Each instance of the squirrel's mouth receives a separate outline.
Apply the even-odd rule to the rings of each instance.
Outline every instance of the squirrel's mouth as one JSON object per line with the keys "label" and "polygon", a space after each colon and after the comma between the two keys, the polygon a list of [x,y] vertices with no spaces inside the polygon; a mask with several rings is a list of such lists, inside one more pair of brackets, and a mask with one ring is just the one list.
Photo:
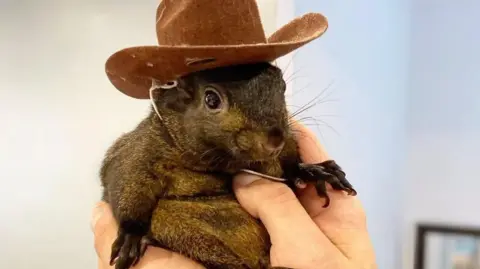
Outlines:
{"label": "squirrel's mouth", "polygon": [[[230,173],[234,174],[240,172],[261,173],[260,171],[264,171],[265,164],[266,165],[272,164],[278,155],[260,154],[255,154],[254,152],[247,150],[243,150],[237,147],[229,147],[229,149],[216,151],[213,158],[210,159],[207,163],[208,167],[212,169]],[[267,176],[273,177],[279,175],[271,174],[264,174]]]}

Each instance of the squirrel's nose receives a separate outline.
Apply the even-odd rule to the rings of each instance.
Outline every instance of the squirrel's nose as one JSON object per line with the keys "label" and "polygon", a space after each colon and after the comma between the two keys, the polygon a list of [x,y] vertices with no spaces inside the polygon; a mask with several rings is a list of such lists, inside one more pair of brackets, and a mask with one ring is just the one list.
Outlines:
{"label": "squirrel's nose", "polygon": [[264,149],[268,151],[270,154],[274,154],[278,153],[282,150],[285,143],[284,138],[283,132],[280,128],[276,127],[272,127],[268,132],[268,137],[267,142],[263,145]]}

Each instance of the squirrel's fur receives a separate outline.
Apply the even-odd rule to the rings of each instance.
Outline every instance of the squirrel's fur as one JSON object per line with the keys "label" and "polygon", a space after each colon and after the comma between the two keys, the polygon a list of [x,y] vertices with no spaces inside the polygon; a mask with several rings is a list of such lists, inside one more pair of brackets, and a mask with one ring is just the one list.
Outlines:
{"label": "squirrel's fur", "polygon": [[[308,182],[316,184],[319,194],[326,197],[325,182],[332,184],[333,188],[355,193],[340,168],[332,161],[314,165],[301,164],[294,136],[290,127],[284,94],[286,86],[280,69],[267,63],[225,67],[197,72],[180,78],[176,87],[169,89],[156,89],[154,100],[162,119],[152,109],[149,115],[132,131],[121,136],[107,152],[100,172],[103,189],[103,199],[111,205],[119,227],[118,237],[112,248],[112,263],[116,260],[116,269],[126,269],[137,263],[148,245],[160,246],[180,253],[201,263],[208,268],[257,269],[269,268],[269,237],[261,222],[244,211],[234,197],[231,187],[231,177],[241,169],[249,169],[269,175],[288,179],[287,183],[293,188],[295,179],[299,177]],[[205,104],[205,90],[213,88],[220,95],[221,109],[209,110]],[[265,150],[265,146],[273,143],[280,148],[279,152]]]}

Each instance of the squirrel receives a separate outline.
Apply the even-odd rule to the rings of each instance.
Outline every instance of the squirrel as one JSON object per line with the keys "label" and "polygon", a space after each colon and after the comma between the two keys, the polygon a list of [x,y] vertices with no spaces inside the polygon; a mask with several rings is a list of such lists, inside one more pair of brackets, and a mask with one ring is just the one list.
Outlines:
{"label": "squirrel", "polygon": [[319,196],[326,198],[325,207],[329,204],[325,183],[329,183],[335,190],[342,190],[351,195],[356,195],[356,191],[348,181],[342,169],[332,160],[316,164],[306,164],[301,161],[286,104],[285,95],[286,86],[281,69],[267,62],[220,67],[199,71],[180,77],[172,87],[157,89],[152,99],[154,105],[148,115],[133,130],[122,135],[107,151],[99,172],[103,190],[102,199],[111,205],[114,216],[119,226],[118,235],[112,246],[111,263],[117,269],[127,269],[137,264],[148,246],[157,246],[180,253],[202,264],[209,269],[229,268],[234,269],[259,269],[270,268],[269,252],[271,244],[267,231],[260,221],[249,215],[238,203],[232,191],[232,177],[242,169],[246,169],[274,177],[286,179],[285,184],[294,189],[297,178],[315,185]]}

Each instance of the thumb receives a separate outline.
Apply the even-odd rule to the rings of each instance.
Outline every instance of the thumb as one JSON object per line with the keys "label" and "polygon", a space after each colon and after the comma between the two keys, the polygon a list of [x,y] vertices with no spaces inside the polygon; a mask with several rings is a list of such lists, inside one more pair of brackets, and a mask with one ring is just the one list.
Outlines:
{"label": "thumb", "polygon": [[[283,183],[270,181],[254,175],[242,173],[236,176],[233,183],[233,188],[238,201],[247,212],[253,216],[260,219],[266,228],[270,236],[272,244],[272,248],[276,249],[279,253],[283,253],[288,256],[292,249],[302,249],[302,256],[307,257],[316,257],[321,259],[323,256],[334,251],[333,246],[322,232],[318,228],[301,204],[292,189]],[[282,257],[281,259],[294,259],[296,257]]]}
{"label": "thumb", "polygon": [[271,215],[270,211],[286,213],[285,210],[292,210],[298,213],[304,211],[301,205],[295,195],[292,189],[280,182],[274,182],[255,175],[245,173],[241,173],[234,178],[233,187],[235,193],[240,203],[248,213],[257,218],[265,218],[266,222],[270,219]]}

